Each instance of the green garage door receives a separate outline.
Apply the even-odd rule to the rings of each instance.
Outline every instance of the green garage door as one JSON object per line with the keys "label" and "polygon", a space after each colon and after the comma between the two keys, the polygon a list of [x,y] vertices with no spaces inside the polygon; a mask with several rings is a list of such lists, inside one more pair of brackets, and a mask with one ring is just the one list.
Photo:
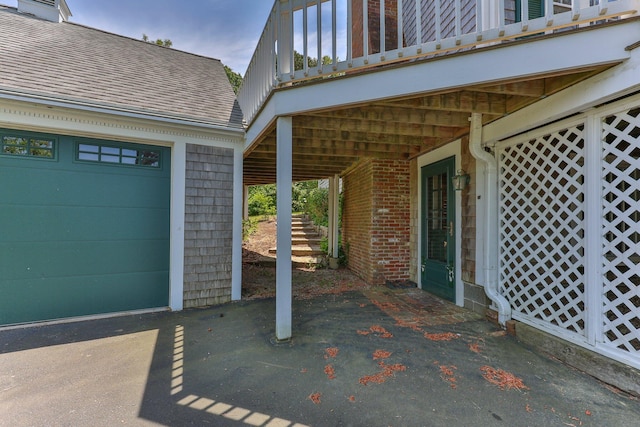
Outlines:
{"label": "green garage door", "polygon": [[170,153],[168,148],[0,130],[0,325],[167,306],[169,289]]}

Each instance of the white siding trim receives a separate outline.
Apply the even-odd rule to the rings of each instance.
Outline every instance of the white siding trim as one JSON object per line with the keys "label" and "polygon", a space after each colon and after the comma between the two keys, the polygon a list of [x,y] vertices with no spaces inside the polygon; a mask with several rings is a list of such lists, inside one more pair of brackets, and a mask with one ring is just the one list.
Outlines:
{"label": "white siding trim", "polygon": [[172,152],[171,200],[170,241],[169,306],[174,311],[178,311],[183,309],[184,296],[183,292],[184,284],[184,243],[185,233],[184,229],[185,217],[185,204],[186,198],[185,194],[186,176],[186,148],[187,144],[183,142],[176,142],[173,147]]}
{"label": "white siding trim", "polygon": [[234,149],[234,173],[233,196],[233,226],[232,271],[232,291],[231,300],[236,301],[241,299],[242,283],[242,248],[244,208],[243,207],[245,188],[243,185],[243,146],[239,145]]}

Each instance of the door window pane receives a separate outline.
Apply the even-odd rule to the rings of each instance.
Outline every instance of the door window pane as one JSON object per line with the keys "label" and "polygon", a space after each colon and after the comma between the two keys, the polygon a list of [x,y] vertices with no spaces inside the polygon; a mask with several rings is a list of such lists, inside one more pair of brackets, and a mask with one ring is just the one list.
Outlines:
{"label": "door window pane", "polygon": [[427,243],[428,241],[427,255],[428,259],[447,263],[447,173],[432,176],[427,179]]}

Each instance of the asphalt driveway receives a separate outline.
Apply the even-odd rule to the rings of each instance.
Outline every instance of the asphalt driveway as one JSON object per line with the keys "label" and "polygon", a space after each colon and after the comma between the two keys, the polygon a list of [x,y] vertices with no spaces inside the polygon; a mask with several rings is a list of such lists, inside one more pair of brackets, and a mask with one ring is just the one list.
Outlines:
{"label": "asphalt driveway", "polygon": [[271,299],[234,303],[206,309],[138,315],[74,323],[0,331],[0,426],[113,426],[117,425],[216,426],[638,426],[640,403],[579,372],[524,347],[514,339],[477,316],[418,291],[381,288],[294,301],[294,338],[290,343],[273,344],[275,301]]}

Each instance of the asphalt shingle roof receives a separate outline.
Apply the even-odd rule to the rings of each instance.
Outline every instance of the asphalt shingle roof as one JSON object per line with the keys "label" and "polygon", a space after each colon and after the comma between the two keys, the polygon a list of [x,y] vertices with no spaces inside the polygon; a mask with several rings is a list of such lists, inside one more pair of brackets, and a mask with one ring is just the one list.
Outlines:
{"label": "asphalt shingle roof", "polygon": [[58,100],[83,103],[112,109],[214,125],[238,128],[242,126],[242,114],[220,60],[195,55],[68,22],[55,23],[18,13],[15,8],[0,5],[0,91],[47,97]]}

